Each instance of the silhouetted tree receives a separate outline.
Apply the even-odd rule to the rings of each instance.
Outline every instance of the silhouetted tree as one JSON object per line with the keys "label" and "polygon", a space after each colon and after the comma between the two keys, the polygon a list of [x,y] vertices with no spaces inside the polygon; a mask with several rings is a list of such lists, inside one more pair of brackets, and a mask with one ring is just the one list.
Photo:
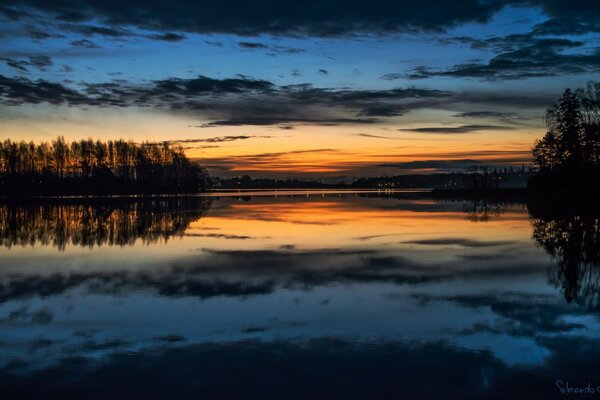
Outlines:
{"label": "silhouetted tree", "polygon": [[600,82],[588,82],[586,88],[578,89],[577,93],[581,103],[581,111],[584,142],[583,154],[585,162],[594,166],[600,166]]}
{"label": "silhouetted tree", "polygon": [[147,143],[137,144],[122,140],[103,142],[90,139],[77,141],[67,144],[62,136],[51,143],[13,142],[9,139],[0,143],[0,191],[5,193],[38,192],[74,192],[109,192],[156,191],[163,192],[204,190],[210,186],[210,179],[206,170],[188,159],[180,146],[175,146],[168,143]]}
{"label": "silhouetted tree", "polygon": [[600,84],[590,82],[585,89],[579,89],[575,92],[566,89],[559,101],[546,112],[546,124],[549,130],[544,137],[536,143],[533,149],[533,161],[539,172],[530,180],[529,187],[536,190],[570,188],[576,187],[581,188],[588,187],[595,191],[600,172]]}
{"label": "silhouetted tree", "polygon": [[600,127],[600,104],[598,98],[600,91],[600,84],[589,82],[587,89],[578,89],[577,94],[567,88],[558,102],[546,112],[546,123],[549,130],[543,139],[537,142],[534,148],[534,160],[537,167],[541,169],[554,169],[558,168],[570,170],[576,170],[591,166],[597,166],[598,134]]}

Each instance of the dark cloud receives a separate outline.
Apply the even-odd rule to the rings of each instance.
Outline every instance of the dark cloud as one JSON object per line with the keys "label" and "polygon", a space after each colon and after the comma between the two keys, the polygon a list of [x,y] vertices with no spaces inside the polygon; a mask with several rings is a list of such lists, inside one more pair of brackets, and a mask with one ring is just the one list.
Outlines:
{"label": "dark cloud", "polygon": [[401,105],[388,104],[380,103],[373,103],[364,107],[360,113],[361,116],[366,116],[389,117],[402,115],[409,111],[410,111],[410,107],[406,107]]}
{"label": "dark cloud", "polygon": [[580,35],[591,32],[600,32],[600,3],[593,1],[544,0],[536,3],[541,5],[545,12],[551,18],[539,24],[534,28],[534,32],[538,34],[551,35]]}
{"label": "dark cloud", "polygon": [[446,246],[451,245],[465,247],[490,247],[503,246],[517,243],[516,242],[508,241],[480,241],[462,238],[434,238],[432,239],[427,239],[404,242],[405,243],[424,245],[435,246]]}
{"label": "dark cloud", "polygon": [[30,17],[32,14],[24,9],[24,8],[17,5],[7,5],[5,6],[0,6],[0,12],[10,20],[18,20],[25,17]]}
{"label": "dark cloud", "polygon": [[155,40],[171,42],[176,42],[184,40],[186,38],[185,35],[167,32],[167,33],[158,34],[146,36],[149,38]]}
{"label": "dark cloud", "polygon": [[35,40],[43,40],[51,38],[63,38],[66,36],[57,33],[55,32],[50,32],[42,31],[34,29],[32,29],[28,31],[28,33],[29,37]]}
{"label": "dark cloud", "polygon": [[318,71],[318,73],[323,75],[327,75],[330,73],[327,70],[323,69],[318,69],[317,73]]}
{"label": "dark cloud", "polygon": [[0,75],[0,93],[1,103],[5,105],[40,104],[40,103],[78,105],[94,105],[98,103],[92,100],[75,90],[70,89],[59,83],[53,83],[43,80],[34,81],[24,78],[8,78]]}
{"label": "dark cloud", "polygon": [[40,70],[45,70],[46,67],[53,65],[53,61],[52,60],[49,56],[42,55],[38,55],[36,56],[30,56],[29,59],[29,65],[30,65]]}
{"label": "dark cloud", "polygon": [[245,50],[266,50],[268,56],[278,56],[284,54],[292,55],[304,53],[306,51],[303,49],[277,45],[273,46],[257,42],[239,42],[238,45],[241,48]]}
{"label": "dark cloud", "polygon": [[381,76],[380,79],[385,80],[393,80],[404,79],[406,76],[406,74],[402,73],[389,73]]}
{"label": "dark cloud", "polygon": [[440,134],[462,134],[475,132],[489,130],[501,131],[508,130],[512,130],[516,128],[509,126],[487,125],[460,125],[462,126],[450,127],[426,127],[407,129],[400,129],[400,131],[409,132],[421,133]]}
{"label": "dark cloud", "polygon": [[[267,0],[260,0],[243,6],[234,0],[226,0],[217,2],[201,3],[180,1],[172,2],[167,5],[136,0],[121,4],[113,4],[98,0],[66,0],[58,3],[35,0],[8,0],[9,4],[2,9],[5,15],[19,18],[33,10],[37,13],[46,13],[55,18],[69,23],[91,21],[114,27],[129,26],[158,31],[179,31],[201,33],[225,33],[249,36],[256,36],[263,33],[275,35],[345,36],[361,33],[380,34],[413,31],[438,31],[469,22],[486,22],[506,4],[502,1],[488,2],[477,0],[468,0],[455,5],[443,0],[434,0],[425,7],[418,3],[382,0],[367,4],[354,1],[349,2],[337,0],[325,3],[315,0],[300,3],[288,2],[277,4]],[[117,30],[107,36],[118,36]],[[435,9],[435,14],[429,11]]]}
{"label": "dark cloud", "polygon": [[32,67],[37,69],[41,71],[46,71],[46,68],[53,65],[53,61],[51,57],[43,55],[37,55],[33,56],[29,56],[27,60],[18,60],[10,58],[4,57],[0,58],[2,60],[9,66],[19,71],[24,72],[29,72],[28,67]]}
{"label": "dark cloud", "polygon": [[299,54],[307,52],[304,49],[291,47],[281,46],[274,46],[270,49],[272,50],[276,53],[278,54],[282,53],[289,54]]}
{"label": "dark cloud", "polygon": [[216,120],[206,124],[202,127],[229,126],[258,125],[256,126],[274,125],[290,123],[295,123],[311,125],[332,126],[347,124],[373,124],[379,122],[377,119],[371,118],[325,118],[319,119],[307,117],[277,117],[259,117],[233,118],[225,120]]}
{"label": "dark cloud", "polygon": [[517,118],[519,116],[515,113],[511,112],[487,111],[470,111],[468,112],[464,112],[454,115],[455,117],[466,118],[496,119],[503,120],[508,120]]}
{"label": "dark cloud", "polygon": [[380,79],[386,80],[409,79],[421,79],[437,77],[476,78],[486,80],[505,80],[562,75],[567,74],[578,74],[595,71],[600,68],[600,48],[588,49],[585,41],[578,41],[562,38],[553,38],[541,37],[539,29],[535,29],[531,32],[523,34],[514,34],[503,36],[494,36],[484,39],[464,36],[439,39],[443,45],[452,44],[463,44],[478,50],[491,50],[497,54],[486,62],[474,62],[459,64],[447,69],[434,69],[424,66],[415,67],[410,73],[390,73],[383,75]]}
{"label": "dark cloud", "polygon": [[267,237],[260,237],[243,235],[221,234],[210,233],[208,234],[202,234],[186,233],[185,236],[188,237],[202,237],[215,238],[231,240],[249,240],[262,239]]}
{"label": "dark cloud", "polygon": [[392,137],[386,136],[375,135],[371,134],[363,133],[356,133],[355,136],[359,136],[363,137],[381,139],[385,139],[398,140],[399,138]]}
{"label": "dark cloud", "polygon": [[271,138],[274,136],[261,135],[263,136],[243,135],[231,135],[227,136],[222,136],[209,138],[195,139],[171,140],[165,141],[172,144],[178,143],[182,144],[195,143],[216,143],[227,142],[257,138]]}
{"label": "dark cloud", "polygon": [[269,46],[266,45],[261,43],[253,42],[240,42],[239,41],[238,46],[245,49],[267,49]]}
{"label": "dark cloud", "polygon": [[132,27],[158,32],[158,39],[172,31],[207,34],[220,33],[256,37],[262,34],[293,36],[345,37],[362,34],[381,35],[402,32],[439,32],[468,23],[486,23],[499,11],[508,6],[526,6],[539,9],[549,18],[535,27],[535,33],[540,35],[577,34],[600,31],[600,7],[596,2],[557,0],[496,0],[492,1],[466,0],[456,4],[441,0],[431,0],[426,7],[417,2],[400,2],[388,0],[377,0],[368,4],[355,0],[346,1],[334,0],[325,3],[318,0],[308,0],[304,2],[283,2],[277,5],[268,0],[260,0],[241,5],[235,0],[225,0],[217,2],[189,2],[178,0],[167,4],[134,0],[121,4],[99,0],[67,0],[56,2],[37,0],[6,0],[0,11],[9,20],[25,19],[36,20],[41,24],[53,19],[63,22],[63,29],[90,35],[102,35],[112,37],[128,36],[125,28]]}
{"label": "dark cloud", "polygon": [[93,42],[87,39],[83,39],[79,40],[71,41],[71,45],[75,47],[92,48],[100,48],[100,46]]}
{"label": "dark cloud", "polygon": [[581,15],[576,17],[557,18],[553,18],[543,22],[535,26],[533,32],[538,35],[581,35],[592,32],[596,33],[600,32],[600,19],[596,17],[594,18],[587,18]]}
{"label": "dark cloud", "polygon": [[519,91],[505,92],[498,89],[492,90],[480,91],[476,90],[457,93],[452,96],[452,101],[457,104],[465,104],[468,110],[478,107],[487,106],[496,108],[531,109],[545,110],[549,104],[553,104],[557,96],[551,91],[540,91],[531,93]]}
{"label": "dark cloud", "polygon": [[483,63],[474,63],[460,64],[448,69],[440,70],[434,70],[424,66],[418,67],[403,77],[411,79],[422,79],[436,77],[474,78],[486,80],[512,80],[536,77],[543,77],[570,74],[581,74],[600,70],[600,48],[596,48],[590,51],[581,51],[574,53],[572,49],[583,46],[584,42],[576,42],[565,39],[537,39],[532,43],[527,43],[496,55],[488,61]]}
{"label": "dark cloud", "polygon": [[189,95],[200,94],[229,94],[233,93],[238,94],[246,92],[268,92],[274,88],[274,84],[264,80],[259,80],[249,79],[244,77],[240,78],[214,79],[202,76],[196,78],[190,79],[172,78],[154,81],[153,85],[148,94],[160,95],[165,94],[185,94]]}
{"label": "dark cloud", "polygon": [[[261,170],[268,169],[272,171],[268,175],[272,178],[272,174],[277,172],[273,172],[274,167],[280,167],[283,169],[289,169],[290,165],[290,156],[294,156],[300,154],[325,153],[335,153],[339,150],[328,148],[314,149],[297,150],[282,152],[263,153],[247,155],[218,157],[213,157],[202,160],[203,165],[210,170],[215,170],[220,172],[229,171],[241,165],[245,165],[248,170]],[[293,223],[306,224],[322,224],[300,220],[291,222]],[[278,220],[278,216],[269,216],[266,220]],[[262,216],[258,219],[264,219]]]}
{"label": "dark cloud", "polygon": [[110,37],[114,38],[131,36],[132,34],[129,30],[108,27],[91,25],[64,24],[63,24],[59,27],[64,30],[80,34],[87,36],[99,36]]}
{"label": "dark cloud", "polygon": [[[373,124],[420,109],[442,109],[457,112],[475,103],[479,106],[502,107],[543,108],[552,103],[554,96],[524,95],[500,92],[469,92],[459,93],[414,87],[379,90],[363,90],[320,88],[305,84],[279,86],[269,81],[239,75],[234,78],[217,79],[204,76],[193,78],[168,78],[136,84],[124,80],[99,83],[54,83],[43,80],[1,77],[0,82],[0,103],[13,106],[32,103],[43,103],[108,107],[148,107],[203,119],[199,127],[254,125],[258,126],[275,125],[289,130],[296,124],[331,126],[349,124]],[[515,128],[490,125],[466,125],[458,127],[443,127],[419,128],[411,131],[433,133],[463,133],[486,129],[505,130]],[[45,60],[31,58],[25,65],[15,64],[15,68],[19,67],[26,68],[34,64],[40,68],[47,64]]]}
{"label": "dark cloud", "polygon": [[57,28],[64,31],[75,33],[86,36],[100,36],[115,39],[122,39],[139,37],[153,40],[169,42],[178,42],[183,40],[187,37],[183,34],[168,32],[162,32],[151,34],[143,34],[132,32],[131,30],[115,26],[110,26],[90,25],[71,23],[58,24]]}
{"label": "dark cloud", "polygon": [[25,72],[25,73],[29,72],[28,68],[29,64],[27,61],[21,60],[17,60],[9,58],[0,58],[3,61],[10,67],[15,69],[21,72]]}
{"label": "dark cloud", "polygon": [[586,43],[582,41],[577,41],[561,38],[542,38],[533,31],[532,32],[521,34],[511,34],[503,36],[494,36],[484,39],[469,37],[465,36],[440,39],[441,44],[453,44],[455,43],[467,45],[475,49],[489,49],[497,53],[505,53],[525,48],[552,49],[556,50],[560,49],[580,47]]}

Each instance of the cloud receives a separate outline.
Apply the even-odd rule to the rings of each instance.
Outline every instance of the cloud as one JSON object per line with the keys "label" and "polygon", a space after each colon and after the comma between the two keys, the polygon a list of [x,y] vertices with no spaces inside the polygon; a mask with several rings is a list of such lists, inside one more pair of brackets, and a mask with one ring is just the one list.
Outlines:
{"label": "cloud", "polygon": [[255,125],[259,126],[285,124],[290,123],[294,123],[311,125],[332,126],[347,124],[374,124],[380,121],[373,118],[327,118],[319,119],[306,117],[248,117],[246,118],[233,118],[225,120],[216,120],[201,126],[206,128],[220,126],[232,126]]}
{"label": "cloud", "polygon": [[[382,34],[398,32],[439,31],[465,23],[487,21],[508,2],[485,2],[474,0],[453,4],[443,0],[432,0],[427,7],[411,2],[393,2],[385,0],[376,1],[367,7],[361,2],[335,0],[325,3],[318,0],[308,0],[304,2],[287,2],[275,5],[269,0],[254,1],[251,6],[242,6],[234,0],[225,0],[217,2],[202,3],[178,1],[165,6],[159,3],[150,3],[140,0],[134,0],[119,5],[96,0],[49,2],[41,2],[37,0],[25,0],[0,9],[9,18],[54,18],[70,24],[93,21],[115,31],[95,32],[109,36],[120,36],[120,27],[130,26],[153,31],[176,31],[199,33],[223,33],[247,36],[257,36],[261,34],[329,37],[350,36],[359,33]],[[96,25],[81,25],[96,28],[103,28]],[[435,9],[435,14],[429,11]]]}
{"label": "cloud", "polygon": [[318,73],[323,75],[327,75],[329,74],[328,70],[324,69],[318,69],[317,73],[318,71]]}
{"label": "cloud", "polygon": [[417,244],[421,245],[436,246],[449,246],[472,247],[491,247],[504,246],[513,244],[518,243],[513,241],[481,241],[462,238],[434,238],[430,239],[426,239],[403,242],[404,243]]}
{"label": "cloud", "polygon": [[28,68],[29,64],[27,61],[11,59],[12,58],[6,58],[2,57],[4,58],[0,58],[2,60],[10,67],[15,69],[21,72],[25,72],[25,73],[29,72]]}
{"label": "cloud", "polygon": [[306,50],[299,48],[283,46],[272,46],[271,49],[274,53],[279,54],[283,53],[288,54],[299,54],[304,53],[307,51]]}
{"label": "cloud", "polygon": [[518,118],[518,114],[511,112],[487,111],[471,111],[467,112],[464,112],[453,115],[456,117],[463,118],[472,118],[491,119],[508,120]]}
{"label": "cloud", "polygon": [[93,42],[87,39],[83,39],[79,40],[71,41],[71,45],[75,47],[92,48],[100,48],[100,46]]}
{"label": "cloud", "polygon": [[9,66],[21,72],[29,72],[28,67],[32,67],[37,69],[41,71],[46,71],[46,68],[53,65],[53,61],[51,57],[44,55],[36,55],[34,56],[29,56],[27,60],[18,60],[10,58],[4,57],[0,58],[2,60]]}
{"label": "cloud", "polygon": [[275,57],[285,54],[291,55],[300,54],[305,52],[305,50],[294,47],[280,46],[273,46],[262,43],[254,42],[239,42],[238,47],[245,50],[263,50],[267,51],[267,55]]}
{"label": "cloud", "polygon": [[304,53],[306,51],[304,49],[277,45],[273,46],[257,42],[239,42],[237,46],[245,50],[266,50],[268,56],[278,56],[282,54],[286,54],[291,55]]}
{"label": "cloud", "polygon": [[[339,89],[315,87],[309,84],[279,85],[267,80],[255,79],[241,74],[236,77],[218,79],[200,75],[194,78],[181,78],[173,77],[139,83],[133,83],[125,80],[93,83],[77,82],[56,83],[43,80],[33,80],[22,77],[18,78],[0,77],[0,104],[14,106],[45,103],[74,106],[117,107],[146,107],[201,119],[197,126],[207,128],[221,126],[278,126],[284,129],[291,129],[295,125],[316,125],[325,126],[374,124],[421,109],[439,109],[457,112],[466,109],[472,109],[472,103],[482,106],[496,107],[543,108],[552,103],[553,95],[526,95],[500,91],[488,92],[467,92],[459,93],[425,88],[411,87],[376,90],[352,89],[345,88]],[[443,133],[464,133],[479,130],[506,130],[515,128],[490,125],[464,125],[457,127],[416,128],[412,132]],[[33,61],[25,61],[27,65],[17,64],[15,68],[28,68]],[[35,64],[42,69],[43,62]]]}
{"label": "cloud", "polygon": [[45,70],[46,67],[53,65],[53,61],[52,60],[49,56],[42,55],[38,55],[36,56],[30,56],[29,59],[29,65],[30,65],[40,70]]}
{"label": "cloud", "polygon": [[61,24],[59,28],[66,31],[81,34],[87,36],[101,36],[115,38],[132,36],[131,32],[127,30],[118,28],[90,25],[65,24]]}
{"label": "cloud", "polygon": [[175,78],[153,81],[153,87],[149,89],[148,93],[161,95],[164,94],[186,94],[190,95],[199,94],[229,94],[233,93],[237,94],[247,92],[267,92],[273,89],[274,84],[268,81],[250,79],[245,77],[237,78],[215,79],[203,76],[198,76],[197,78],[187,79]]}
{"label": "cloud", "polygon": [[165,141],[168,143],[175,144],[180,143],[178,144],[201,143],[218,143],[236,141],[240,140],[244,140],[254,138],[272,138],[273,136],[264,135],[260,136],[244,135],[238,135],[236,136],[232,135],[227,136],[222,136],[209,138],[197,139],[191,139],[171,140]]}
{"label": "cloud", "polygon": [[54,83],[43,80],[32,81],[26,78],[10,78],[0,75],[0,95],[1,103],[5,105],[39,104],[41,103],[79,105],[93,105],[98,103],[75,90],[70,89],[59,83]]}
{"label": "cloud", "polygon": [[64,38],[65,36],[61,34],[55,32],[51,32],[43,31],[35,29],[30,29],[28,32],[29,37],[35,40],[43,40],[51,38]]}
{"label": "cloud", "polygon": [[359,35],[386,35],[398,33],[442,32],[465,24],[489,22],[498,12],[510,6],[539,10],[547,19],[535,26],[534,33],[541,35],[577,35],[600,31],[600,7],[596,2],[557,0],[498,0],[494,1],[468,0],[455,4],[442,0],[430,0],[425,7],[417,2],[397,2],[386,0],[375,0],[367,5],[357,0],[334,0],[324,3],[318,0],[308,0],[304,2],[286,2],[274,5],[270,0],[258,0],[249,5],[242,6],[235,0],[225,0],[217,2],[192,2],[178,1],[170,3],[168,7],[161,3],[132,0],[125,4],[107,3],[101,0],[67,0],[59,2],[45,2],[38,0],[8,0],[9,5],[0,7],[0,13],[10,20],[24,20],[33,25],[48,26],[51,20],[61,21],[60,30],[78,32],[85,35],[101,35],[114,38],[132,35],[132,28],[156,32],[154,39],[159,40],[178,41],[180,36],[171,31],[205,34],[230,34],[252,37],[263,35],[304,37],[353,37]]}
{"label": "cloud", "polygon": [[588,33],[596,33],[600,32],[600,20],[597,18],[591,18],[581,15],[576,17],[554,18],[549,19],[535,26],[533,32],[538,35],[582,35]]}
{"label": "cloud", "polygon": [[521,34],[511,34],[503,36],[494,36],[484,39],[465,36],[445,38],[440,39],[440,43],[445,45],[455,43],[468,45],[474,49],[489,49],[497,53],[502,53],[509,52],[524,48],[556,49],[580,47],[585,45],[585,42],[572,40],[563,38],[545,38],[541,37],[534,31]]}
{"label": "cloud", "polygon": [[176,42],[184,40],[186,37],[185,35],[168,32],[166,33],[157,34],[151,35],[146,36],[151,39],[156,40],[170,42]]}
{"label": "cloud", "polygon": [[266,49],[270,47],[266,45],[261,43],[251,42],[240,42],[239,41],[238,46],[245,49]]}
{"label": "cloud", "polygon": [[513,130],[517,128],[509,126],[489,125],[460,125],[462,126],[450,127],[425,127],[406,129],[399,129],[399,131],[408,132],[422,133],[437,134],[462,134],[483,131],[487,131],[492,130],[496,131]]}
{"label": "cloud", "polygon": [[188,237],[201,237],[216,238],[230,240],[251,240],[269,238],[269,237],[262,236],[262,237],[242,235],[222,234],[208,233],[210,234],[204,234],[186,233],[185,236]]}
{"label": "cloud", "polygon": [[304,163],[303,159],[299,155],[338,153],[340,150],[329,148],[319,148],[315,149],[306,149],[277,152],[262,153],[245,155],[205,158],[202,161],[204,166],[210,170],[227,171],[242,167],[247,170],[270,170],[269,176],[275,176],[280,169],[288,171],[296,166]]}
{"label": "cloud", "polygon": [[371,134],[363,133],[356,133],[352,135],[369,138],[384,139],[398,140],[399,138],[392,137],[386,136],[375,135]]}
{"label": "cloud", "polygon": [[436,70],[423,66],[416,67],[411,73],[404,75],[404,78],[413,79],[423,79],[437,77],[476,78],[484,80],[515,80],[536,77],[544,77],[571,74],[579,74],[596,71],[600,68],[600,46],[588,51],[583,49],[574,54],[573,49],[584,46],[584,42],[561,39],[536,39],[532,42],[529,38],[524,45],[519,45],[496,55],[486,62],[482,63],[474,63],[458,64],[448,69]]}
{"label": "cloud", "polygon": [[[510,150],[499,150],[497,151],[479,151],[448,153],[429,153],[415,154],[414,156],[419,158],[430,157],[430,159],[417,161],[396,162],[379,164],[375,167],[394,168],[409,171],[429,170],[450,171],[463,171],[472,167],[479,166],[486,166],[492,168],[526,164],[530,162],[531,156],[529,151],[525,150],[514,151]],[[482,159],[469,158],[467,157],[479,157]]]}

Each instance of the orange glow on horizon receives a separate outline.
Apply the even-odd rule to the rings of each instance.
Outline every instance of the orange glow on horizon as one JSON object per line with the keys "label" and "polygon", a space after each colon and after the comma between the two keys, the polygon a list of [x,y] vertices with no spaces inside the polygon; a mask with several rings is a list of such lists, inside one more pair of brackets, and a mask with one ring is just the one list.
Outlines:
{"label": "orange glow on horizon", "polygon": [[[37,120],[15,119],[4,123],[5,138],[16,140],[50,141],[62,134],[68,141],[91,137],[102,140],[124,138],[138,142],[149,141],[179,140],[187,155],[207,166],[214,176],[222,173],[267,176],[271,174],[306,174],[312,176],[346,174],[357,176],[401,174],[408,171],[391,168],[382,168],[380,164],[390,164],[417,161],[469,159],[501,165],[514,165],[529,164],[531,150],[536,138],[543,136],[542,128],[500,131],[494,130],[457,134],[437,134],[408,132],[402,130],[422,125],[330,126],[315,126],[303,125],[283,130],[276,126],[230,126],[207,128],[196,128],[198,121],[188,121],[178,116],[127,110],[110,113],[100,110],[84,112],[72,110],[69,118],[61,119],[50,117]],[[245,138],[225,141],[219,141],[228,136]],[[432,172],[424,168],[418,172]]]}

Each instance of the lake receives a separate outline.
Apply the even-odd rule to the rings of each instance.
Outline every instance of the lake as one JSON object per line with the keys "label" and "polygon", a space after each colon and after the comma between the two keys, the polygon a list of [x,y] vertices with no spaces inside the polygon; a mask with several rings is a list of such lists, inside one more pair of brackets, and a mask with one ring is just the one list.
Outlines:
{"label": "lake", "polygon": [[600,225],[598,215],[579,211],[555,213],[539,205],[474,201],[438,201],[413,193],[300,192],[219,193],[203,196],[142,198],[52,199],[0,203],[0,388],[6,398],[392,398],[396,399],[585,398],[586,394],[567,392],[591,387],[600,397],[600,264]]}

